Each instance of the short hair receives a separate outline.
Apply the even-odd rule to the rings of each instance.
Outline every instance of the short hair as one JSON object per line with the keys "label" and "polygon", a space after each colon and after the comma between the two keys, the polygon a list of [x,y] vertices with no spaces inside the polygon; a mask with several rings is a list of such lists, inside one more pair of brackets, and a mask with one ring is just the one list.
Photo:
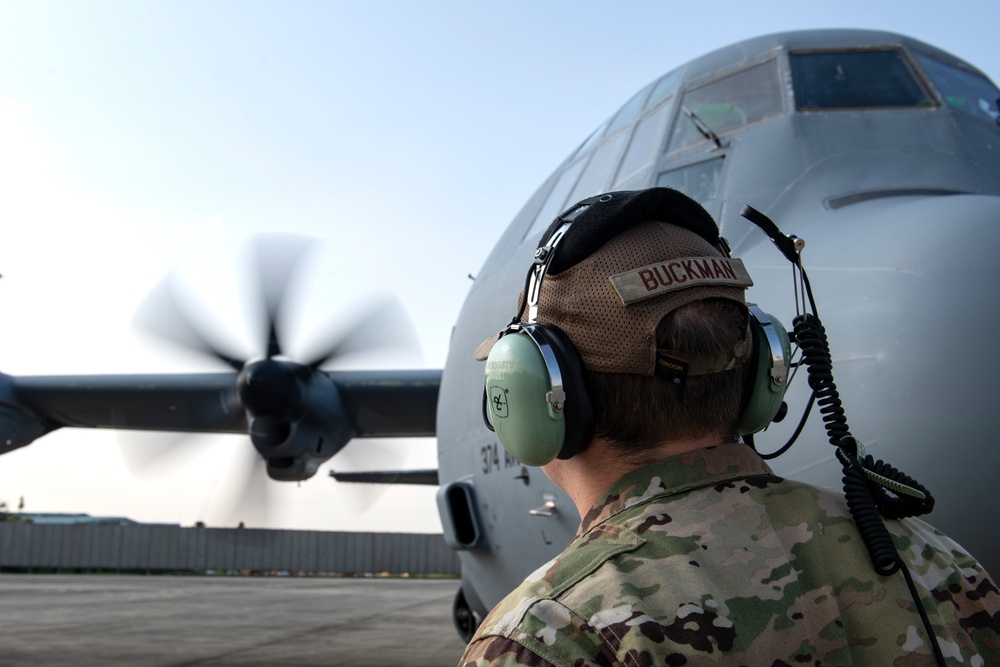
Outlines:
{"label": "short hair", "polygon": [[[645,463],[656,458],[650,456],[651,451],[664,442],[698,438],[718,433],[725,442],[739,442],[737,425],[740,414],[743,389],[742,366],[712,374],[688,377],[682,388],[659,377],[585,371],[585,381],[594,411],[596,436],[605,439],[632,463]],[[744,305],[728,299],[711,298],[690,303],[667,314],[657,326],[657,347],[676,351],[680,357],[685,352],[702,354],[725,351],[746,338],[749,314]]]}

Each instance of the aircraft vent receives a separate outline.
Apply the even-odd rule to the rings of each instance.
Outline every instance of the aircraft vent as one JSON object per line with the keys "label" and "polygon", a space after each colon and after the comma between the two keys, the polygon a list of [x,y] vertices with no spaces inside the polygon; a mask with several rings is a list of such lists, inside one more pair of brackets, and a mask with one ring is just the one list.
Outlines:
{"label": "aircraft vent", "polygon": [[461,550],[483,549],[487,547],[485,536],[479,517],[472,478],[468,477],[448,483],[440,488],[437,494],[437,500],[445,541],[452,549]]}

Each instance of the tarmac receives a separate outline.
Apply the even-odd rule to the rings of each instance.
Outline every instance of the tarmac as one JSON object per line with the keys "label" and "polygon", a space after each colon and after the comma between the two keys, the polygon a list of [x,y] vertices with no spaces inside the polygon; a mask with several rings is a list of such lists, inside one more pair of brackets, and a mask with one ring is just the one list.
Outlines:
{"label": "tarmac", "polygon": [[456,665],[464,647],[451,622],[452,603],[460,583],[457,579],[343,578],[76,575],[42,575],[0,574],[0,667],[124,666],[137,667],[342,665],[423,667]]}

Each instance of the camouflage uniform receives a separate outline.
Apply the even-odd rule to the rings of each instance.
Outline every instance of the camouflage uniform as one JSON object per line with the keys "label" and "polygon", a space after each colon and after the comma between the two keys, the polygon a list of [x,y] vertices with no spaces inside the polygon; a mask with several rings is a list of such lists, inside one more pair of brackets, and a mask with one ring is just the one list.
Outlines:
{"label": "camouflage uniform", "polygon": [[[489,614],[466,651],[460,665],[789,665],[866,665],[875,667],[933,665],[935,661],[902,574],[876,576],[841,493],[778,478],[748,446],[725,445],[671,457],[627,474],[587,514],[574,541],[560,556],[541,567]],[[948,664],[976,667],[1000,664],[1000,592],[974,559],[951,540],[919,520],[886,522],[910,569]]]}

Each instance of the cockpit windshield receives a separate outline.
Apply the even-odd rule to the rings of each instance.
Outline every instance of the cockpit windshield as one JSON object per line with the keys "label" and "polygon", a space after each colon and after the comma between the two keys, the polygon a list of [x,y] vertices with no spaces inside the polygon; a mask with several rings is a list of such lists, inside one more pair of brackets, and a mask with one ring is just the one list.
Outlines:
{"label": "cockpit windshield", "polygon": [[997,121],[1000,92],[990,81],[974,72],[956,67],[919,52],[913,52],[914,57],[938,91],[947,105],[986,120]]}
{"label": "cockpit windshield", "polygon": [[934,104],[930,96],[920,83],[902,53],[897,49],[865,50],[792,53],[790,59],[796,105],[799,111],[843,109],[930,106]]}

